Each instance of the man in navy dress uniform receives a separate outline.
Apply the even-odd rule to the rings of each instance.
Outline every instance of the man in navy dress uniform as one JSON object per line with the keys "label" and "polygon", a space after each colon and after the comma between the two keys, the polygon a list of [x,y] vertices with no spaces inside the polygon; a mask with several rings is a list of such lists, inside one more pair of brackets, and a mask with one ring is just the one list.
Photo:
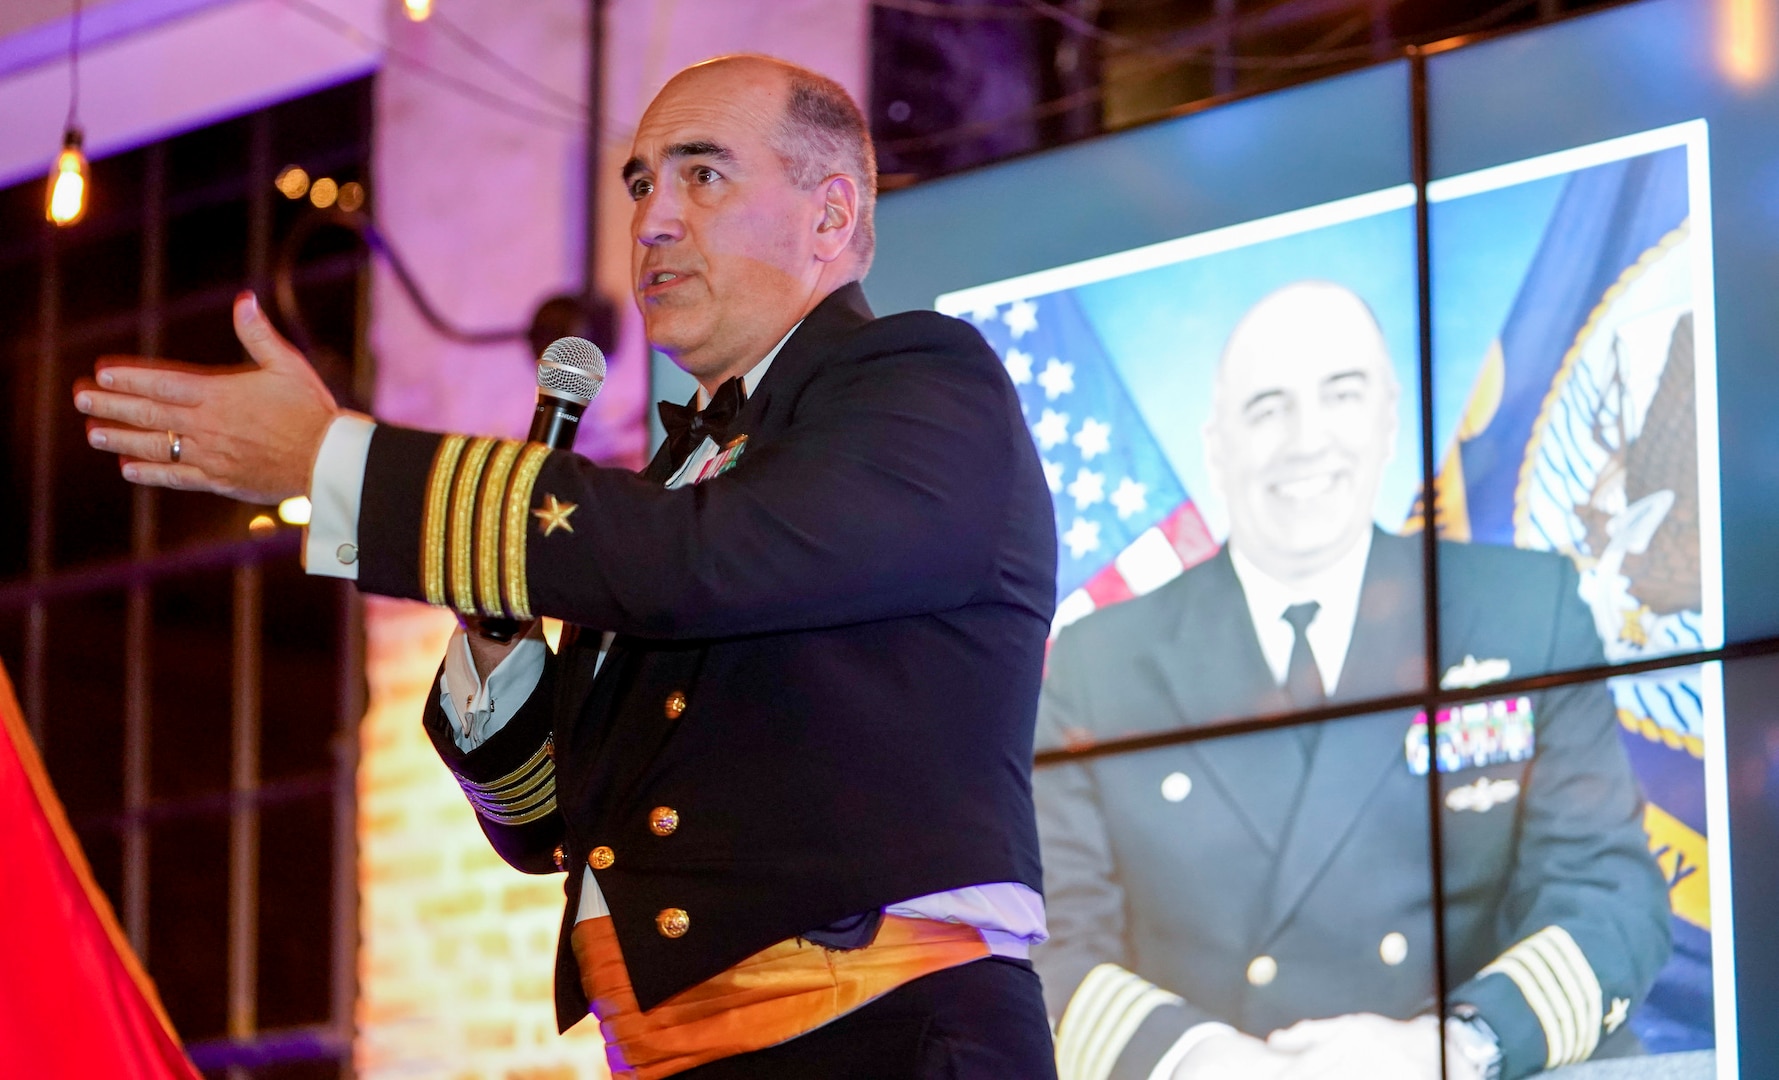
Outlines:
{"label": "man in navy dress uniform", "polygon": [[[1272,1078],[1435,1080],[1441,1075],[1431,908],[1427,769],[1440,768],[1451,1077],[1510,1078],[1593,1057],[1638,1050],[1624,1019],[1646,993],[1669,951],[1666,889],[1641,831],[1641,799],[1618,738],[1612,702],[1598,683],[1491,701],[1488,681],[1604,663],[1571,563],[1558,555],[1440,542],[1442,686],[1478,689],[1479,700],[1429,724],[1410,710],[1240,735],[1041,768],[1035,776],[1052,939],[1035,954],[1057,1028],[1063,1080],[1268,1080]],[[1298,282],[1263,299],[1237,324],[1219,364],[1207,460],[1229,508],[1229,542],[1213,557],[1157,590],[1069,625],[1055,642],[1040,709],[1039,746],[1062,746],[1414,692],[1425,684],[1421,540],[1379,531],[1369,515],[1396,435],[1396,384],[1375,317],[1352,291],[1326,282]]]}
{"label": "man in navy dress uniform", "polygon": [[649,339],[699,380],[695,401],[661,409],[671,436],[641,476],[531,443],[412,431],[340,414],[303,359],[274,333],[249,296],[236,305],[237,328],[259,370],[211,377],[114,362],[75,391],[99,445],[124,455],[127,479],[267,501],[309,491],[316,507],[306,551],[309,572],[354,577],[363,589],[452,607],[466,618],[558,616],[570,624],[553,655],[533,628],[504,645],[464,632],[453,638],[424,724],[499,853],[527,873],[569,872],[556,984],[560,1025],[597,1013],[614,1075],[644,1078],[1017,1078],[1054,1076],[1049,1031],[1028,948],[1046,934],[1029,778],[1038,683],[1054,600],[1055,541],[1045,482],[1010,380],[973,327],[926,311],[874,319],[858,283],[870,265],[875,166],[859,109],[830,79],[765,57],[732,57],[693,67],[673,78],[642,117],[623,175],[633,199],[633,285]]}

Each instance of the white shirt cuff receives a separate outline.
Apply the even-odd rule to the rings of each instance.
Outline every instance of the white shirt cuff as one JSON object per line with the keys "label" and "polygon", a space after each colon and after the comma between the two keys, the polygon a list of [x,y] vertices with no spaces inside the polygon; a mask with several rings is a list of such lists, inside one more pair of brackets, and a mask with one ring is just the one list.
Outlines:
{"label": "white shirt cuff", "polygon": [[1200,1023],[1186,1030],[1160,1060],[1149,1075],[1148,1080],[1172,1080],[1173,1073],[1191,1052],[1208,1039],[1222,1035],[1239,1033],[1231,1025],[1214,1021]]}
{"label": "white shirt cuff", "polygon": [[548,650],[539,621],[535,621],[526,636],[515,645],[484,681],[478,676],[464,629],[455,630],[448,645],[440,685],[440,705],[452,727],[453,739],[461,751],[473,751],[504,726],[526,702],[540,680]]}
{"label": "white shirt cuff", "polygon": [[303,565],[308,574],[356,580],[358,571],[358,523],[366,463],[375,422],[361,415],[344,413],[331,422],[313,466],[310,494],[311,518],[305,530]]}

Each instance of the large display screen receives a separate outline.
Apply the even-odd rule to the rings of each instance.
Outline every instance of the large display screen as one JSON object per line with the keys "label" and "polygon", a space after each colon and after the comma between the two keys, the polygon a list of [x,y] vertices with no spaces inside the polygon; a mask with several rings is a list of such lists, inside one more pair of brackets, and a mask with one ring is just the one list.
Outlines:
{"label": "large display screen", "polygon": [[[1779,631],[1779,578],[1764,553],[1779,539],[1776,415],[1779,381],[1766,360],[1778,339],[1779,207],[1779,104],[1769,24],[1727,62],[1720,13],[1699,2],[1655,0],[1430,55],[1419,83],[1401,61],[886,196],[870,293],[879,313],[926,305],[972,322],[999,355],[1018,393],[1053,496],[1059,545],[1058,606],[1039,721],[1038,799],[1052,940],[1033,955],[1046,984],[1064,1078],[1314,1075],[1344,1054],[1437,1069],[1438,1055],[1494,1046],[1508,1078],[1586,1065],[1588,1077],[1767,1075],[1779,1066],[1737,1022],[1769,997],[1771,977],[1734,960],[1771,936],[1757,914],[1733,912],[1728,746],[1736,724],[1763,722],[1748,694],[1727,713],[1719,649]],[[1777,853],[1741,847],[1735,866]]]}

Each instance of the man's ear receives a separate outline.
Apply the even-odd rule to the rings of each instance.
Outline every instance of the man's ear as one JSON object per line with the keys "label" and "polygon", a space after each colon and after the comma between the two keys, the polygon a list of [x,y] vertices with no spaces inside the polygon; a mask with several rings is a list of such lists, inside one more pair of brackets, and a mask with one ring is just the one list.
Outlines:
{"label": "man's ear", "polygon": [[815,255],[820,262],[832,262],[838,259],[847,251],[857,226],[859,203],[859,189],[853,178],[845,174],[835,174],[825,179],[821,185],[822,211],[816,230]]}

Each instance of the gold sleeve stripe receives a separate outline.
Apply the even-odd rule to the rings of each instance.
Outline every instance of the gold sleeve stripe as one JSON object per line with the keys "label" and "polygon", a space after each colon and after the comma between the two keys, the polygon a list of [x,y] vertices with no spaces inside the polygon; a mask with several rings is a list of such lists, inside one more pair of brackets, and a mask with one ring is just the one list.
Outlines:
{"label": "gold sleeve stripe", "polygon": [[477,807],[478,814],[500,825],[514,826],[526,824],[542,819],[556,810],[557,804],[553,788],[545,801],[534,808],[523,812],[505,812]]}
{"label": "gold sleeve stripe", "polygon": [[477,489],[486,460],[496,441],[489,437],[477,437],[468,444],[451,493],[448,538],[448,583],[451,606],[464,614],[476,614],[472,575],[473,519]]}
{"label": "gold sleeve stripe", "polygon": [[480,795],[500,796],[522,786],[539,764],[550,759],[553,739],[548,738],[524,763],[498,779],[484,783],[478,783],[459,777],[458,782],[466,790]]}
{"label": "gold sleeve stripe", "polygon": [[1573,1022],[1575,1037],[1562,1064],[1572,1064],[1588,1059],[1598,1046],[1603,1011],[1601,989],[1595,974],[1571,936],[1560,926],[1552,925],[1528,938],[1522,945],[1534,949],[1547,965],[1561,990]]}
{"label": "gold sleeve stripe", "polygon": [[451,483],[460,456],[467,439],[462,435],[446,435],[438,444],[428,478],[422,518],[420,561],[422,591],[427,602],[436,605],[445,604],[444,571],[447,510]]}
{"label": "gold sleeve stripe", "polygon": [[1605,1021],[1605,996],[1597,975],[1581,948],[1564,928],[1554,925],[1545,930],[1547,949],[1562,956],[1567,962],[1567,969],[1582,991],[1579,1010],[1584,1038],[1577,1061],[1589,1059],[1598,1046],[1600,1034]]}
{"label": "gold sleeve stripe", "polygon": [[556,808],[555,770],[551,749],[552,740],[547,740],[518,768],[491,782],[479,783],[457,776],[460,787],[477,813],[499,824],[516,825],[536,821]]}
{"label": "gold sleeve stripe", "polygon": [[463,785],[465,794],[478,804],[485,803],[499,807],[523,801],[541,787],[546,787],[553,783],[554,771],[552,763],[546,761],[527,773],[520,781],[499,790],[482,790],[468,784]]}
{"label": "gold sleeve stripe", "polygon": [[1557,970],[1550,965],[1543,951],[1529,939],[1521,944],[1521,950],[1517,958],[1532,975],[1545,992],[1548,1003],[1554,1015],[1557,1028],[1554,1043],[1560,1053],[1551,1068],[1574,1061],[1574,1052],[1580,1036],[1577,1026],[1578,1022],[1573,1005],[1568,999]]}
{"label": "gold sleeve stripe", "polygon": [[1587,1060],[1598,1047],[1603,1014],[1603,993],[1596,974],[1580,948],[1564,928],[1552,924],[1518,943],[1478,974],[1502,973],[1515,983],[1542,1027],[1547,1045],[1547,1070]]}
{"label": "gold sleeve stripe", "polygon": [[1071,998],[1056,1033],[1059,1074],[1065,1080],[1103,1080],[1111,1074],[1119,1057],[1144,1020],[1158,1007],[1181,1003],[1183,999],[1156,986],[1116,964],[1102,963],[1091,970]]}
{"label": "gold sleeve stripe", "polygon": [[500,553],[500,534],[507,482],[515,461],[524,443],[505,439],[494,452],[481,483],[476,515],[475,578],[477,596],[482,614],[497,617],[505,615],[501,603]]}
{"label": "gold sleeve stripe", "polygon": [[555,799],[554,775],[552,770],[538,787],[525,793],[521,797],[498,801],[468,794],[469,801],[477,811],[496,820],[517,816],[535,808],[545,801]]}
{"label": "gold sleeve stripe", "polygon": [[1060,1075],[1076,1080],[1084,1074],[1085,1061],[1097,1024],[1109,998],[1131,973],[1115,964],[1103,963],[1091,969],[1071,997],[1058,1026],[1057,1049]]}
{"label": "gold sleeve stripe", "polygon": [[1547,1045],[1547,1068],[1553,1067],[1563,1059],[1563,1035],[1554,1006],[1546,990],[1537,977],[1518,956],[1509,952],[1479,971],[1479,975],[1502,974],[1511,980],[1519,990],[1544,1033]]}
{"label": "gold sleeve stripe", "polygon": [[526,560],[530,508],[533,486],[551,450],[540,442],[526,445],[513,472],[512,480],[507,493],[502,535],[503,590],[506,610],[511,618],[522,620],[531,618]]}
{"label": "gold sleeve stripe", "polygon": [[1121,989],[1101,1024],[1102,1032],[1089,1063],[1090,1074],[1097,1079],[1109,1076],[1122,1052],[1141,1024],[1155,1008],[1181,1000],[1152,985],[1145,984]]}

